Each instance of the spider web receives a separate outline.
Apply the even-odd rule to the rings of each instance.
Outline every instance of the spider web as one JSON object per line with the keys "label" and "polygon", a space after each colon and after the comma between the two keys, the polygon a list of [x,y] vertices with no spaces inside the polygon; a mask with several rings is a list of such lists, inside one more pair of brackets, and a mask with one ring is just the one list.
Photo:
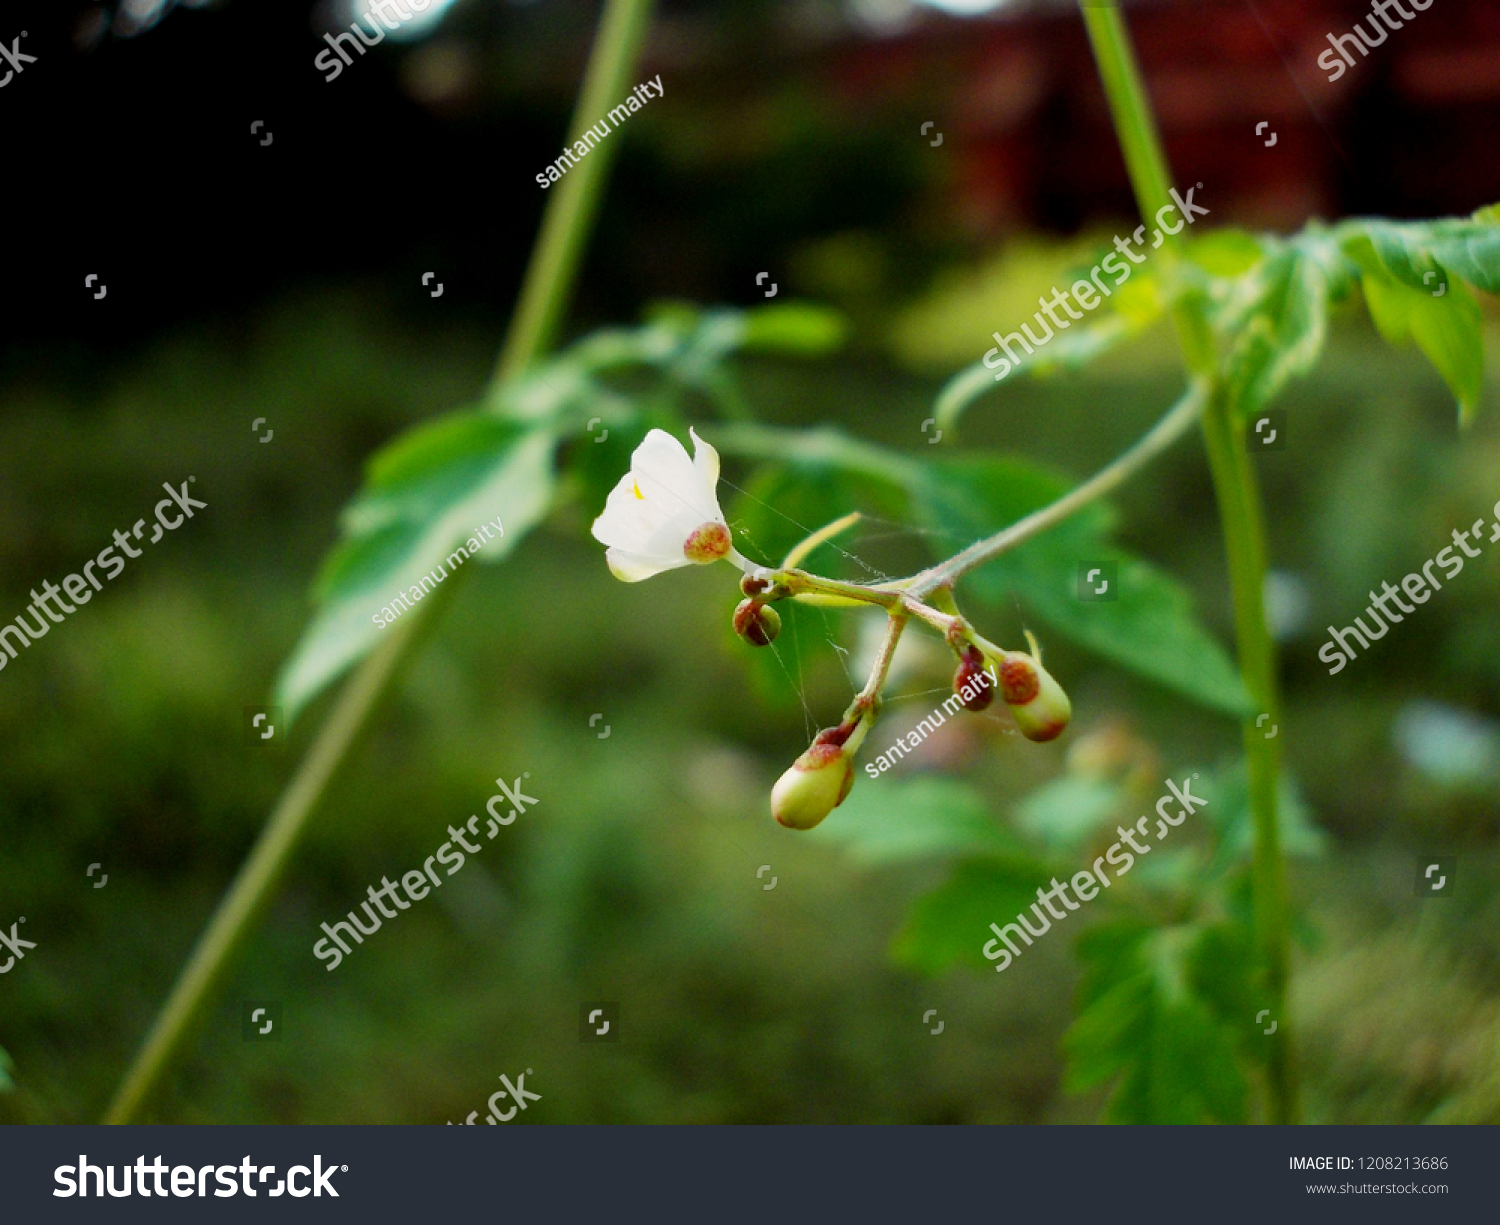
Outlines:
{"label": "spider web", "polygon": [[[853,540],[843,537],[827,540],[821,547],[830,547],[861,571],[867,582],[886,582],[898,577],[887,573],[858,553],[853,546],[868,545],[892,539],[952,539],[951,534],[935,529],[863,514],[858,526],[876,529],[861,534]],[[804,650],[799,618],[787,617],[790,634],[769,646],[789,686],[796,694],[803,711],[806,731],[810,740],[820,726],[807,699],[803,663]],[[850,668],[851,651],[838,641],[837,630],[827,608],[818,608],[824,631],[807,649],[809,653],[831,650],[845,677],[851,698],[861,689],[863,682],[856,678]],[[802,523],[741,487],[721,477],[721,483],[795,527],[806,536],[812,535],[816,528]],[[773,566],[778,564],[753,538],[740,522],[733,529],[750,551],[759,555],[764,565]],[[886,705],[934,693],[947,693],[947,688],[938,688],[884,698]],[[790,665],[781,648],[787,646],[786,637],[790,637]]]}

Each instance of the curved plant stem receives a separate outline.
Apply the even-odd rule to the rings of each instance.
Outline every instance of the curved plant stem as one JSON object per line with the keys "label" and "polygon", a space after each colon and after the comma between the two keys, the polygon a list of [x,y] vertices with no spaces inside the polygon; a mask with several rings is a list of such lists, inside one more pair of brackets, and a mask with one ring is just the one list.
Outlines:
{"label": "curved plant stem", "polygon": [[[1232,592],[1240,669],[1255,712],[1268,714],[1273,723],[1279,721],[1274,651],[1264,622],[1263,591],[1266,560],[1264,517],[1258,486],[1222,384],[1215,377],[1203,417],[1203,432],[1221,518]],[[1291,1025],[1285,1006],[1289,969],[1287,898],[1284,860],[1280,849],[1277,804],[1280,740],[1269,740],[1254,724],[1252,713],[1243,722],[1254,833],[1252,883],[1255,941],[1265,977],[1263,1002],[1279,1023],[1269,1039],[1268,1112],[1272,1123],[1295,1123],[1299,1117]],[[1149,218],[1169,199],[1170,174],[1127,33],[1113,0],[1083,0],[1082,12],[1142,214]],[[1204,342],[1207,328],[1199,312],[1180,300],[1173,303],[1173,317],[1186,362],[1201,376],[1212,375],[1212,350]]]}
{"label": "curved plant stem", "polygon": [[[414,609],[354,672],[278,803],[249,856],[194,949],[106,1113],[105,1123],[128,1123],[139,1115],[255,920],[268,901],[314,809],[401,665],[457,588],[449,583],[441,596]],[[606,144],[584,160],[554,189],[490,391],[525,370],[552,340],[572,292],[578,265],[592,226],[614,148]],[[570,128],[575,133],[596,120],[605,100],[617,97],[637,65],[653,0],[607,0]]]}
{"label": "curved plant stem", "polygon": [[1027,516],[990,537],[972,545],[950,559],[919,575],[907,592],[917,599],[940,587],[950,586],[956,579],[1036,535],[1115,489],[1184,433],[1201,415],[1209,396],[1208,384],[1196,380],[1182,397],[1144,436],[1098,473],[1055,502]]}

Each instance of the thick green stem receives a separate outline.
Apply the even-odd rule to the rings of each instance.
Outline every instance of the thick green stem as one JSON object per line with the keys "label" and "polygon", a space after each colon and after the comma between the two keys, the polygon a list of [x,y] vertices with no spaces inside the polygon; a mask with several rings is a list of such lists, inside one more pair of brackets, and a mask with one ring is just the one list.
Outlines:
{"label": "thick green stem", "polygon": [[[1263,713],[1274,726],[1279,720],[1274,653],[1264,619],[1263,594],[1266,560],[1264,518],[1258,484],[1222,385],[1215,376],[1203,419],[1203,431],[1225,538],[1241,674],[1255,708],[1243,723],[1255,839],[1252,880],[1255,939],[1265,978],[1265,1005],[1278,1023],[1269,1048],[1269,1121],[1286,1124],[1298,1121],[1296,1074],[1285,998],[1289,976],[1288,907],[1284,860],[1280,849],[1277,802],[1280,739],[1269,739],[1254,720]],[[1169,200],[1170,174],[1127,31],[1112,0],[1082,0],[1082,12],[1128,166],[1139,209],[1149,219]],[[1204,320],[1195,307],[1169,292],[1174,322],[1188,365],[1199,374],[1213,376]]]}
{"label": "thick green stem", "polygon": [[[587,240],[592,229],[618,142],[604,141],[564,177],[546,211],[517,306],[494,376],[497,385],[520,372],[538,355],[553,346]],[[611,105],[617,104],[629,90],[652,9],[652,0],[610,0],[602,17],[583,84],[568,131],[568,144],[575,142],[586,128],[603,120]]]}
{"label": "thick green stem", "polygon": [[[106,1123],[128,1123],[138,1116],[274,890],[309,819],[403,661],[449,600],[465,572],[459,571],[443,593],[410,612],[355,671],[282,796],[250,854],[195,947],[105,1115]],[[564,179],[550,200],[494,378],[494,388],[523,371],[550,344],[574,287],[578,265],[595,215],[614,147],[599,147]],[[599,118],[603,101],[617,97],[636,67],[653,0],[607,0],[569,132],[577,132]]]}

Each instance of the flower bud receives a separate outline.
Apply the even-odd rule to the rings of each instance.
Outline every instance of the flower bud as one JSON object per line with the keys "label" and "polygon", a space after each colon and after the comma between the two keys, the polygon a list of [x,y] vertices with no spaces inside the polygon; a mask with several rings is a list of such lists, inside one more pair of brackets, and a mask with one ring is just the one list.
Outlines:
{"label": "flower bud", "polygon": [[1021,652],[1006,652],[1000,662],[999,673],[1002,696],[1009,706],[1018,727],[1026,738],[1039,742],[1049,741],[1061,734],[1071,719],[1071,703],[1059,684],[1034,657]]}
{"label": "flower bud", "polygon": [[869,725],[862,722],[857,724],[845,724],[819,732],[810,746],[777,781],[771,795],[772,813],[777,822],[789,828],[805,831],[816,826],[847,797],[854,780],[853,754]]}
{"label": "flower bud", "polygon": [[738,605],[734,614],[734,629],[740,635],[755,646],[768,646],[778,635],[781,627],[781,620],[776,610],[753,598],[747,598]]}
{"label": "flower bud", "polygon": [[[964,651],[958,668],[953,679],[953,692],[958,695],[965,709],[977,713],[987,708],[993,701],[994,691],[989,677],[985,672],[986,659],[982,652],[970,645]],[[969,696],[963,695],[966,688]]]}

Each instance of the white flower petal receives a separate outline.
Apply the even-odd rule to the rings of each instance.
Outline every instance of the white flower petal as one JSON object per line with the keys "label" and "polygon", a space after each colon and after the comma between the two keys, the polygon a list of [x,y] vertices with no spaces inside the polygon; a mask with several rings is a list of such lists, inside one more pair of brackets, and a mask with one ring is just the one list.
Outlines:
{"label": "white flower petal", "polygon": [[675,437],[659,429],[652,429],[632,455],[632,473],[645,500],[660,504],[671,516],[681,513],[696,514],[700,507],[698,493],[701,481],[685,448]]}
{"label": "white flower petal", "polygon": [[690,427],[690,436],[694,444],[695,452],[693,462],[695,470],[701,481],[714,513],[709,517],[723,522],[722,510],[720,510],[716,491],[720,476],[720,458],[716,449],[699,438]]}
{"label": "white flower petal", "polygon": [[[680,441],[663,430],[653,428],[632,454],[631,469],[610,492],[604,509],[591,526],[593,536],[608,547],[607,558],[613,573],[624,581],[639,581],[662,571],[733,554],[727,524],[716,496],[720,465],[717,451],[690,430],[696,454],[691,459]],[[684,552],[690,540],[696,540],[692,558]],[[723,532],[702,532],[708,525],[717,525]]]}
{"label": "white flower petal", "polygon": [[669,518],[659,503],[647,500],[631,473],[626,473],[608,496],[605,509],[593,524],[592,534],[603,544],[641,551],[650,551],[645,548],[647,538]]}
{"label": "white flower petal", "polygon": [[612,574],[623,582],[639,582],[662,572],[692,564],[683,556],[675,560],[636,553],[612,547],[606,550],[606,560]]}

